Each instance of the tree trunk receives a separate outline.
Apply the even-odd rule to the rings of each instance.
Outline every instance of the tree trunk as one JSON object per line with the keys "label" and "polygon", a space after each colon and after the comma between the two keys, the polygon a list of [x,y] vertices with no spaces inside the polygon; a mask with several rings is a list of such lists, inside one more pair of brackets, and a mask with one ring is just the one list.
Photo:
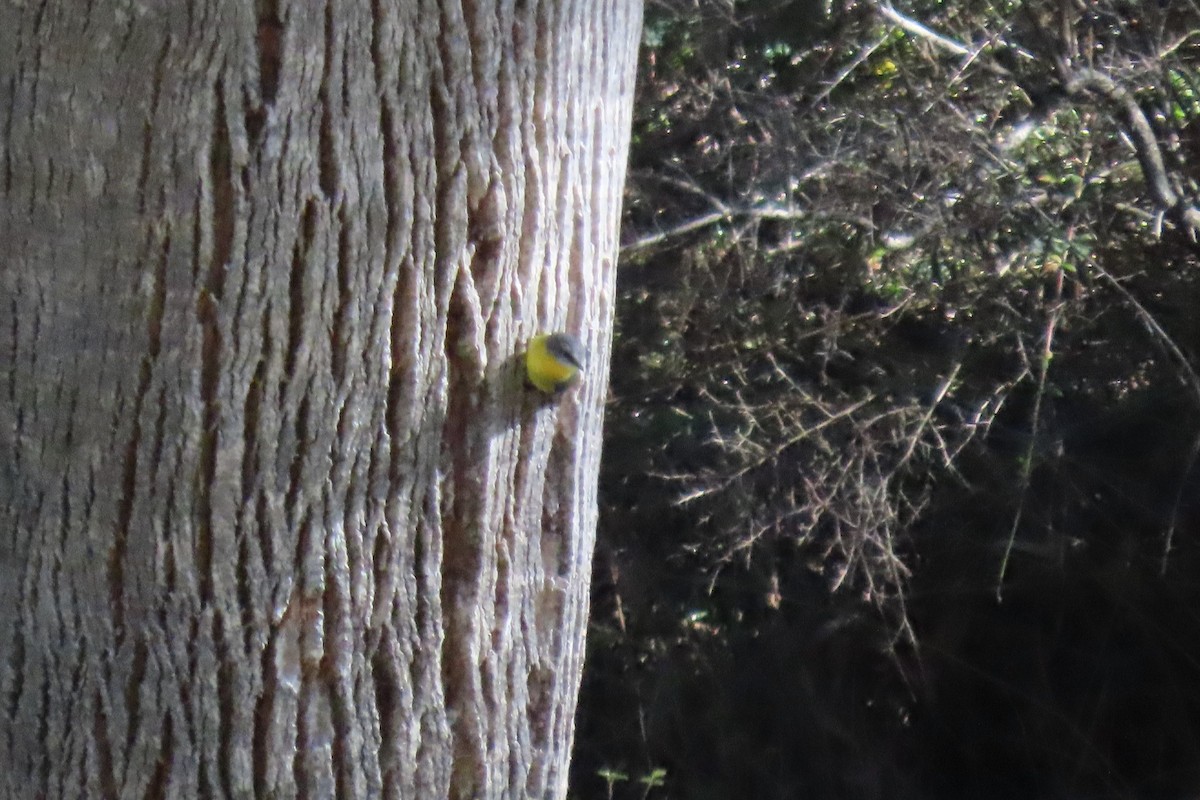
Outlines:
{"label": "tree trunk", "polygon": [[[5,798],[343,797],[472,798],[563,797],[584,638],[619,209],[640,17],[638,0],[539,0],[467,3],[397,0],[305,6],[274,1],[74,4],[43,1],[0,5],[0,787]],[[591,352],[581,385],[549,405],[522,386],[519,352],[537,330],[574,330]]]}

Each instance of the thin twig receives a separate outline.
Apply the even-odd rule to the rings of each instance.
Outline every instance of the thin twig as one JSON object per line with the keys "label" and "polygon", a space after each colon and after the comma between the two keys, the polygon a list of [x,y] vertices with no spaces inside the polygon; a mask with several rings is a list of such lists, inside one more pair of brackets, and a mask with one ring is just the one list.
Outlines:
{"label": "thin twig", "polygon": [[1188,477],[1194,468],[1200,453],[1200,435],[1193,440],[1185,468],[1180,476],[1172,509],[1171,519],[1164,540],[1164,545],[1160,569],[1160,574],[1165,576],[1168,566],[1169,558],[1182,507],[1183,496],[1188,483]]}
{"label": "thin twig", "polygon": [[1200,377],[1195,370],[1180,347],[1164,329],[1155,317],[1119,281],[1102,267],[1094,257],[1089,262],[1093,271],[1122,296],[1125,301],[1135,310],[1136,314],[1153,336],[1181,366],[1186,374],[1188,383],[1198,401],[1200,401]]}
{"label": "thin twig", "polygon": [[725,490],[740,478],[765,464],[773,458],[776,458],[789,448],[841,419],[854,414],[858,410],[869,403],[874,398],[868,398],[851,404],[812,426],[803,429],[759,458],[747,464],[733,473],[717,485],[694,491],[677,499],[674,505],[683,505],[705,496]]}
{"label": "thin twig", "polygon": [[[1130,305],[1157,342],[1176,360],[1186,374],[1186,378],[1194,395],[1200,402],[1200,377],[1179,346],[1158,321],[1117,279],[1101,267],[1093,257],[1090,261],[1093,271],[1121,295]],[[1164,545],[1160,568],[1162,574],[1166,573],[1188,478],[1200,454],[1200,437],[1196,437],[1192,444],[1185,469],[1180,477],[1172,509],[1171,519],[1164,537]]]}
{"label": "thin twig", "polygon": [[1034,452],[1040,428],[1042,402],[1045,395],[1049,368],[1053,355],[1053,341],[1063,309],[1062,292],[1064,279],[1062,270],[1058,271],[1054,300],[1047,316],[1038,371],[1038,380],[1031,417],[1031,432],[1023,457],[1021,466],[1018,504],[1002,558],[996,584],[996,598],[998,602],[1002,601],[1002,590],[1008,566],[1022,518],[1032,474]]}
{"label": "thin twig", "polygon": [[887,41],[889,34],[885,34],[875,41],[864,46],[850,63],[843,68],[823,91],[812,101],[811,106],[815,108],[825,101],[832,93],[842,83],[860,66],[869,59],[874,52]]}
{"label": "thin twig", "polygon": [[945,397],[962,367],[962,362],[956,363],[950,373],[939,385],[931,402],[922,419],[913,433],[906,450],[897,465],[897,470],[904,466],[909,460],[913,454],[921,437],[923,432],[932,419],[938,405]]}

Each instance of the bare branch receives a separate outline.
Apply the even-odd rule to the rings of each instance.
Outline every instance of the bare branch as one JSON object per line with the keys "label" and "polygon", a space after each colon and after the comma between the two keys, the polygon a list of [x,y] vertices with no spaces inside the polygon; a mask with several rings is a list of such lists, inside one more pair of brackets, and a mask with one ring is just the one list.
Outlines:
{"label": "bare branch", "polygon": [[815,107],[823,103],[838,86],[842,83],[860,66],[868,60],[875,51],[887,41],[888,35],[885,34],[862,48],[852,61],[842,69],[822,92],[812,101],[811,106]]}
{"label": "bare branch", "polygon": [[1081,69],[1068,76],[1063,88],[1071,95],[1076,96],[1089,92],[1097,93],[1119,107],[1123,121],[1129,135],[1154,203],[1179,223],[1194,241],[1200,229],[1200,209],[1186,203],[1172,187],[1157,139],[1147,117],[1131,94],[1108,76],[1093,69]]}
{"label": "bare branch", "polygon": [[717,210],[680,224],[670,229],[651,234],[621,245],[621,253],[631,253],[657,245],[669,239],[689,233],[729,219],[731,215],[726,210]]}
{"label": "bare branch", "polygon": [[934,31],[919,22],[901,14],[888,3],[879,3],[877,7],[882,15],[907,32],[932,43],[941,49],[959,56],[968,56],[972,53],[969,48]]}
{"label": "bare branch", "polygon": [[621,253],[631,253],[651,247],[673,238],[696,231],[717,223],[739,219],[758,220],[783,220],[798,221],[809,217],[808,213],[796,207],[779,204],[767,204],[740,209],[728,207],[722,203],[716,210],[679,224],[672,228],[638,238],[621,246]]}

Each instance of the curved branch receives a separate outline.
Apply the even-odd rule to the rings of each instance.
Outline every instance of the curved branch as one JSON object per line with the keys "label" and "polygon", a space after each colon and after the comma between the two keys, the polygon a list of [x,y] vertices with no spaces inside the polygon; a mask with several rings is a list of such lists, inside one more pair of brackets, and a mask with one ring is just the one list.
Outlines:
{"label": "curved branch", "polygon": [[1147,117],[1130,92],[1119,85],[1108,76],[1093,69],[1080,69],[1069,76],[1063,86],[1069,95],[1077,97],[1088,92],[1098,94],[1120,108],[1122,120],[1133,142],[1136,155],[1155,204],[1179,223],[1194,240],[1200,229],[1200,209],[1188,204],[1172,187],[1157,139]]}

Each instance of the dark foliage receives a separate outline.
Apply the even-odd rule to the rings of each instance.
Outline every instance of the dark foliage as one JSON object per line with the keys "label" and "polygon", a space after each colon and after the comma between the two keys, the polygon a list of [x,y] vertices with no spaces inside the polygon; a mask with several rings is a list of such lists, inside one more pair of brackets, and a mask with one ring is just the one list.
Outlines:
{"label": "dark foliage", "polygon": [[572,796],[708,798],[1173,797],[1200,790],[1200,427],[1197,159],[1200,153],[1200,8],[1188,2],[904,3],[661,0],[648,8],[628,199],[589,662],[585,675]]}

